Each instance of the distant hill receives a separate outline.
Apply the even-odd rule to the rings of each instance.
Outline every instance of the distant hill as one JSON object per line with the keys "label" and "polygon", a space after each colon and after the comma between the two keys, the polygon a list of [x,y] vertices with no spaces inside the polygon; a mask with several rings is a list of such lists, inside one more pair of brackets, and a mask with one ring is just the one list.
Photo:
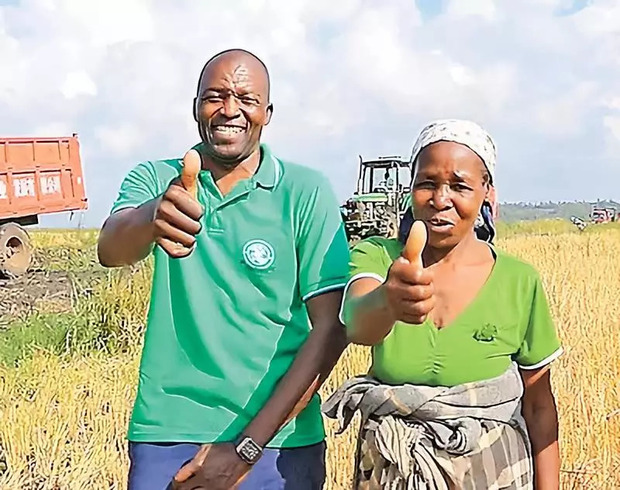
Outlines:
{"label": "distant hill", "polygon": [[620,211],[620,202],[603,200],[595,203],[582,201],[572,202],[562,202],[556,203],[552,202],[532,203],[500,203],[499,219],[507,223],[519,221],[529,221],[541,219],[564,219],[568,220],[572,215],[587,220],[591,211],[593,205],[604,207],[614,207]]}

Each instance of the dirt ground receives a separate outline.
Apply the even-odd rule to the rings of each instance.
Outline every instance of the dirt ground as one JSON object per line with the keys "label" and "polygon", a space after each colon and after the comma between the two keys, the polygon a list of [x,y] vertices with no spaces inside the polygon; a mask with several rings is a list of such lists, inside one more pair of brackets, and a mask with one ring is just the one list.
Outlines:
{"label": "dirt ground", "polygon": [[41,311],[43,303],[46,311],[65,311],[71,307],[72,287],[72,282],[68,273],[63,271],[34,270],[16,279],[0,279],[0,318],[7,320],[11,317],[29,313],[36,309]]}

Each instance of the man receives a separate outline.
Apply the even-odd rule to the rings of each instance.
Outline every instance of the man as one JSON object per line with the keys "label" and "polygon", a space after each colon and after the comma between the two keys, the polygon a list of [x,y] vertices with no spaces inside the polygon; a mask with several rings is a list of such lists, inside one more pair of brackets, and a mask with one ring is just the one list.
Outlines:
{"label": "man", "polygon": [[[209,60],[201,74],[193,111],[202,141],[180,159],[145,162],[134,168],[124,180],[111,214],[103,226],[98,246],[100,263],[109,267],[136,263],[154,252],[153,283],[137,393],[129,429],[130,459],[129,490],[144,490],[204,488],[211,490],[237,488],[244,490],[285,488],[321,489],[325,477],[323,424],[316,391],[332,370],[346,344],[344,331],[337,318],[347,273],[349,253],[337,202],[326,179],[319,172],[277,159],[260,140],[262,129],[269,123],[272,113],[268,71],[257,57],[242,50],[228,50]],[[197,199],[193,197],[191,180],[181,179],[182,167],[199,158],[201,165],[197,181]]]}

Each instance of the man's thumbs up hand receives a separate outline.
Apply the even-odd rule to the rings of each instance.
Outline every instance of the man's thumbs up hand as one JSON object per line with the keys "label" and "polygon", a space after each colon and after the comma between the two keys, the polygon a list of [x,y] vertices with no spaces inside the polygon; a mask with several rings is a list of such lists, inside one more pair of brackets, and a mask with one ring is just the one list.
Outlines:
{"label": "man's thumbs up hand", "polygon": [[433,291],[433,275],[431,270],[424,268],[422,255],[427,242],[427,231],[423,222],[417,220],[413,225],[401,256],[395,260],[390,269],[384,287],[389,310],[395,321],[400,321],[411,324],[422,324],[434,307],[435,301]]}
{"label": "man's thumbs up hand", "polygon": [[197,150],[191,149],[185,155],[183,159],[183,167],[181,175],[181,182],[184,188],[191,194],[193,198],[197,200],[197,178],[202,166],[201,162],[201,158]]}
{"label": "man's thumbs up hand", "polygon": [[183,158],[183,166],[180,177],[172,181],[165,193],[160,197],[153,220],[155,241],[168,255],[174,258],[180,258],[188,256],[194,249],[196,241],[196,236],[201,232],[201,225],[200,220],[204,212],[202,205],[198,202],[197,183],[197,178],[201,168],[201,157],[196,150],[190,149]]}

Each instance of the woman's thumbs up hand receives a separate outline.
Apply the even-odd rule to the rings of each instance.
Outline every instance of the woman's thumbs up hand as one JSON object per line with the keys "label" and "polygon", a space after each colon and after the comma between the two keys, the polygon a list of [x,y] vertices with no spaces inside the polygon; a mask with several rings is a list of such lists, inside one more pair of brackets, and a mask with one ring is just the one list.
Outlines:
{"label": "woman's thumbs up hand", "polygon": [[422,324],[434,307],[435,301],[433,286],[433,274],[431,270],[424,268],[422,256],[427,240],[427,231],[425,225],[420,221],[416,221],[413,225],[401,256],[391,265],[384,287],[388,308],[395,321],[400,321],[411,324]]}

